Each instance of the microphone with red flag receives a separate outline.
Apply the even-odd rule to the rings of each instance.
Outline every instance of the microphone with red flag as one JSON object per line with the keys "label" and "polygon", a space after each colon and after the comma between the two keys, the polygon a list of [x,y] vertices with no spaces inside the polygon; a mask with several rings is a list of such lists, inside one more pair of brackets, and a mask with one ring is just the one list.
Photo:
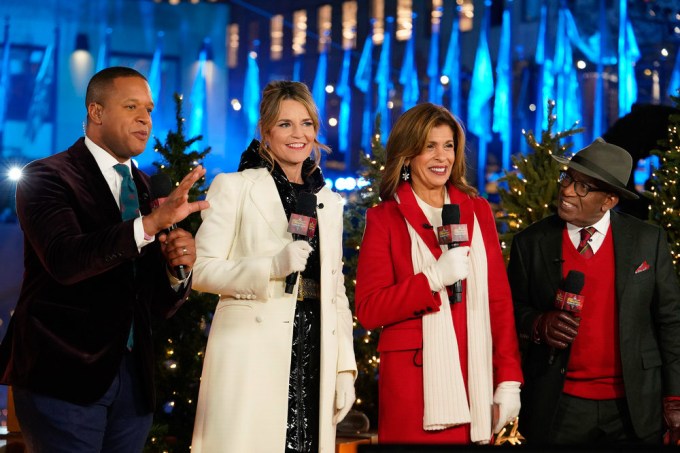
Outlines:
{"label": "microphone with red flag", "polygon": [[[469,240],[468,235],[467,224],[460,224],[460,208],[458,204],[444,204],[442,211],[442,226],[437,228],[437,233],[439,244],[447,244],[449,249],[460,246],[460,244]],[[453,284],[452,294],[449,298],[450,303],[462,302],[462,282],[459,280]]]}
{"label": "microphone with red flag", "polygon": [[[554,304],[555,308],[569,313],[578,318],[582,310],[585,298],[580,293],[584,287],[585,279],[584,273],[576,270],[570,270],[557,292]],[[551,348],[548,364],[553,364],[556,352],[556,348]]]}
{"label": "microphone with red flag", "polygon": [[[294,240],[309,240],[314,237],[317,223],[316,214],[316,203],[317,199],[316,195],[311,193],[301,192],[298,196],[295,212],[291,213],[287,231],[292,233]],[[292,294],[298,278],[299,272],[290,273],[286,278],[286,282],[285,293]]]}
{"label": "microphone with red flag", "polygon": [[[165,200],[173,190],[173,184],[169,176],[164,173],[158,173],[150,177],[150,189],[152,198],[151,203],[151,208],[154,209],[158,208]],[[178,279],[182,280],[187,279],[185,267],[184,265],[179,265],[174,268]],[[169,232],[177,228],[177,224],[173,224],[166,230]]]}

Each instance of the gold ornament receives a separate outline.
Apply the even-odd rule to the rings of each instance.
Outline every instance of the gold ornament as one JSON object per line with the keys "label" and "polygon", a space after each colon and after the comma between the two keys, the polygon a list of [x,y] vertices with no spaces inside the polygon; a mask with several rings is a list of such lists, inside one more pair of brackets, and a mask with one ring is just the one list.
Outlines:
{"label": "gold ornament", "polygon": [[496,436],[495,438],[494,445],[503,445],[508,442],[511,445],[521,445],[525,440],[525,439],[518,430],[519,421],[519,417],[516,417],[515,419],[506,424]]}

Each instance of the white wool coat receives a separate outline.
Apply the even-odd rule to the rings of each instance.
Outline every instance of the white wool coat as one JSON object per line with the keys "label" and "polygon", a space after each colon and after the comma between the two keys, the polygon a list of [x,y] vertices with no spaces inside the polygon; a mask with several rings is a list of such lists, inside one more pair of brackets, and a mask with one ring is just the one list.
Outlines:
{"label": "white wool coat", "polygon": [[[287,231],[287,219],[274,182],[267,169],[261,168],[217,175],[209,188],[207,198],[211,207],[202,212],[203,222],[196,236],[197,258],[193,271],[193,286],[196,290],[220,295],[210,330],[201,380],[191,453],[217,453],[226,452],[267,453],[283,451],[285,444],[289,379],[293,325],[297,288],[290,294],[285,294],[285,279],[270,279],[271,259],[294,239]],[[352,331],[353,321],[345,291],[342,269],[342,248],[343,202],[340,196],[325,187],[317,194],[317,214],[320,233],[321,297],[321,356],[319,452],[334,453],[336,427],[333,423],[336,377],[339,372],[350,371],[356,376]]]}

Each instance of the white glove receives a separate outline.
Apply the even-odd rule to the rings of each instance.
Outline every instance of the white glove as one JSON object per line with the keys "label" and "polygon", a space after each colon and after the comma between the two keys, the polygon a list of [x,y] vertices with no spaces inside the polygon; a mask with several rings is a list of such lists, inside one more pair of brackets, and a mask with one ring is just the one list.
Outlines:
{"label": "white glove", "polygon": [[427,267],[423,270],[423,274],[427,277],[431,290],[437,292],[441,291],[444,287],[449,286],[460,280],[467,278],[469,270],[469,246],[460,246],[449,249],[442,253],[437,262]]}
{"label": "white glove", "polygon": [[276,278],[283,278],[294,272],[299,272],[305,269],[308,257],[312,250],[311,246],[308,242],[301,240],[296,240],[286,245],[278,254],[273,257],[270,273],[271,277]]}
{"label": "white glove", "polygon": [[336,425],[343,420],[354,404],[355,399],[354,376],[351,371],[339,372],[336,378],[335,401],[335,414],[333,418],[333,423]]}
{"label": "white glove", "polygon": [[497,434],[509,422],[515,419],[518,415],[521,407],[520,398],[520,382],[514,381],[506,381],[499,383],[494,393],[493,402],[498,405],[498,419],[494,428],[494,433]]}

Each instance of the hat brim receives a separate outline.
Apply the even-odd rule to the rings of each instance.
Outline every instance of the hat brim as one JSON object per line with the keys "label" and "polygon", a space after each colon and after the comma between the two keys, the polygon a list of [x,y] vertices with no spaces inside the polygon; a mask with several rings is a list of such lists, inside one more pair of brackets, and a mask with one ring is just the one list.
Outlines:
{"label": "hat brim", "polygon": [[605,180],[596,172],[578,163],[564,157],[552,155],[551,157],[557,161],[557,162],[583,174],[602,182],[608,187],[625,199],[639,199],[639,196],[635,193],[620,185],[613,185],[612,183]]}

